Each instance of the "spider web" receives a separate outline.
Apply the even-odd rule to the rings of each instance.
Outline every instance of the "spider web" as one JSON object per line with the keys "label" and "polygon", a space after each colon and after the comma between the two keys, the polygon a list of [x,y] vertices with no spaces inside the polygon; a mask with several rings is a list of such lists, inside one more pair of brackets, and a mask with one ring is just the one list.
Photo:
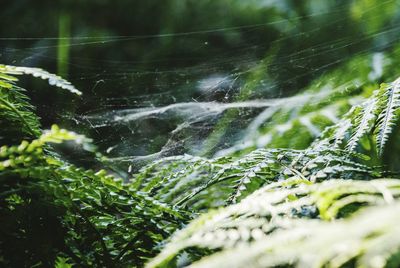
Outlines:
{"label": "spider web", "polygon": [[[144,35],[118,35],[86,36],[82,34],[70,37],[0,37],[1,50],[0,55],[2,63],[14,65],[42,67],[42,65],[54,65],[58,61],[54,51],[64,46],[68,48],[71,55],[66,63],[72,71],[68,79],[85,93],[82,99],[74,100],[73,108],[55,107],[53,115],[46,115],[49,109],[45,100],[38,104],[44,118],[65,127],[82,132],[93,138],[100,151],[109,157],[110,161],[130,171],[160,157],[183,154],[204,155],[208,156],[225,155],[243,148],[257,137],[259,128],[267,124],[275,110],[288,104],[292,107],[300,106],[311,99],[319,100],[327,96],[323,91],[310,95],[295,95],[315,78],[324,74],[353,57],[373,54],[370,61],[370,79],[378,80],[382,75],[384,59],[381,52],[397,43],[400,26],[395,13],[392,23],[366,29],[355,39],[350,31],[344,35],[332,33],[332,38],[315,39],[328,29],[335,29],[339,32],[349,25],[344,14],[349,11],[349,4],[335,4],[331,1],[311,1],[302,15],[294,12],[282,1],[246,1],[246,5],[275,8],[279,15],[269,19],[265,23],[207,29],[193,29],[189,31]],[[200,57],[198,53],[174,57],[181,52],[165,53],[161,57],[139,60],[102,58],[108,51],[147,45],[151,47],[154,42],[167,42],[172,39],[182,46],[191,47],[191,51],[212,52],[213,57]],[[379,20],[382,15],[379,11],[397,1],[382,1],[361,11],[361,14],[368,14],[365,24]],[[221,36],[226,40],[234,40],[239,34],[248,38],[237,46],[228,48],[212,40]],[[265,44],[258,36],[265,28],[278,34]],[[97,56],[81,54],[88,50],[94,50]],[[263,142],[257,142],[255,146],[264,147]],[[68,40],[68,44],[59,44],[63,39]],[[221,126],[223,119],[229,123]],[[347,84],[353,81],[343,81],[343,85]]]}

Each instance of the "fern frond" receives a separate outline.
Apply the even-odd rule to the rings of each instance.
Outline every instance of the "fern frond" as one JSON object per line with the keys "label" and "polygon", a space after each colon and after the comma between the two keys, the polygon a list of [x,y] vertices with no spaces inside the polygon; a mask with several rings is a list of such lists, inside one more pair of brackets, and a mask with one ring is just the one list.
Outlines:
{"label": "fern frond", "polygon": [[[314,219],[320,217],[324,220],[347,216],[354,213],[361,206],[390,204],[400,197],[400,180],[376,180],[368,182],[362,181],[332,180],[317,184],[311,184],[306,180],[293,178],[286,181],[270,184],[258,190],[237,204],[204,214],[184,229],[176,233],[159,256],[149,263],[148,267],[158,267],[167,264],[175,256],[186,249],[193,247],[222,250],[222,253],[216,253],[210,257],[206,257],[204,260],[212,259],[222,255],[238,260],[237,255],[229,255],[237,250],[261,242],[278,248],[280,247],[266,242],[270,240],[279,244],[275,237],[280,237],[282,242],[284,237],[296,239],[297,235],[293,235],[303,227],[308,228],[307,222],[314,223],[318,225],[325,225],[322,220]],[[258,252],[263,256],[268,256],[268,251],[260,252],[249,248],[248,256],[237,267],[244,267],[244,262],[251,263],[256,259]],[[321,241],[324,236],[329,236],[329,230],[325,230],[325,234],[319,233]],[[307,256],[298,249],[298,256]],[[311,226],[309,235],[314,235]],[[214,260],[206,265],[215,265]],[[356,225],[359,227],[367,225]],[[288,236],[283,234],[287,232]],[[265,267],[269,265],[261,265]]]}
{"label": "fern frond", "polygon": [[381,91],[385,91],[381,95],[380,101],[383,103],[382,112],[379,114],[376,127],[377,129],[377,133],[376,140],[378,153],[382,154],[387,141],[392,130],[398,117],[398,109],[400,106],[400,79],[398,79],[389,85],[382,85]]}
{"label": "fern frond", "polygon": [[385,205],[369,208],[345,221],[323,222],[316,220],[284,220],[280,223],[287,227],[255,242],[241,245],[204,258],[189,267],[219,267],[223,266],[230,267],[275,267],[284,266],[307,267],[343,267],[350,263],[356,267],[376,267],[399,266],[398,258],[400,243],[400,229],[398,224],[400,208],[400,202],[389,205]]}
{"label": "fern frond", "polygon": [[34,77],[38,77],[44,80],[48,80],[49,85],[55,86],[69,91],[74,94],[78,95],[82,95],[82,92],[77,89],[68,81],[54,74],[52,74],[42,69],[38,68],[28,67],[24,67],[5,65],[0,65],[0,73],[14,75],[31,75]]}
{"label": "fern frond", "polygon": [[3,137],[11,140],[3,143],[11,143],[27,137],[34,138],[40,136],[40,125],[38,116],[34,112],[34,107],[29,102],[29,98],[24,94],[24,90],[15,86],[15,85],[6,83],[11,87],[6,87],[0,84],[0,126]]}
{"label": "fern frond", "polygon": [[6,144],[11,144],[23,139],[31,138],[30,139],[39,137],[41,132],[40,128],[39,117],[34,113],[35,111],[34,107],[29,103],[30,101],[29,97],[25,94],[25,90],[18,87],[15,84],[18,79],[14,75],[28,74],[48,80],[50,84],[66,89],[75,94],[82,94],[72,84],[58,76],[49,73],[41,69],[35,68],[10,66],[6,65],[0,65],[0,127],[2,132],[1,139],[9,139],[2,142]]}
{"label": "fern frond", "polygon": [[340,178],[356,179],[375,178],[380,175],[379,170],[359,163],[354,160],[364,158],[358,154],[336,149],[332,149],[327,146],[321,146],[317,149],[299,150],[282,149],[256,150],[238,159],[226,158],[207,159],[200,157],[189,156],[171,157],[160,160],[145,167],[132,181],[132,189],[146,192],[158,200],[180,206],[185,205],[196,211],[228,204],[236,203],[263,185],[293,176],[298,176],[313,181],[320,181],[329,179]]}
{"label": "fern frond", "polygon": [[[376,145],[378,153],[382,154],[387,141],[397,121],[400,105],[400,79],[398,79],[390,84],[382,84],[380,88],[374,91],[371,97],[370,97],[362,103],[354,106],[347,112],[339,122],[332,126],[326,128],[322,134],[310,147],[315,149],[321,146],[331,145],[335,148],[345,147],[347,151],[354,151],[362,138],[370,131],[370,137],[376,139]],[[371,132],[374,128],[374,133]]]}
{"label": "fern frond", "polygon": [[352,125],[351,121],[349,120],[343,119],[338,125],[337,124],[338,128],[334,130],[333,138],[334,142],[333,144],[334,148],[339,148],[343,142],[345,138],[346,134],[348,134],[348,131],[351,129]]}
{"label": "fern frond", "polygon": [[[34,220],[45,226],[47,220],[52,220],[53,228],[59,228],[63,233],[61,245],[51,249],[47,254],[56,256],[61,252],[74,259],[74,263],[81,266],[89,266],[94,264],[98,266],[108,266],[118,263],[128,263],[135,266],[140,266],[152,253],[156,245],[169,235],[183,222],[188,218],[187,214],[139,192],[133,191],[119,179],[109,174],[104,169],[96,172],[79,168],[50,153],[50,147],[45,148],[45,144],[60,143],[67,141],[73,141],[83,145],[91,141],[81,135],[55,127],[45,132],[37,139],[30,142],[24,141],[19,146],[3,146],[0,150],[0,175],[1,187],[0,192],[5,203],[5,207],[0,210],[1,216],[15,217],[16,223],[12,226],[3,226],[2,240],[15,238],[14,234],[24,232],[25,219],[18,214],[19,210],[28,211],[33,206],[43,203],[49,204],[50,208],[41,208],[36,212],[42,218]],[[21,236],[20,240],[13,243],[24,243],[24,239],[31,239],[28,233]],[[33,232],[39,232],[35,226],[30,226]],[[17,197],[22,200],[17,203],[12,201]],[[57,216],[56,222],[52,217]]]}
{"label": "fern frond", "polygon": [[361,138],[372,128],[371,124],[373,124],[377,117],[378,101],[375,96],[375,94],[367,100],[359,109],[359,110],[355,116],[355,128],[354,132],[348,142],[346,147],[349,151],[353,151]]}

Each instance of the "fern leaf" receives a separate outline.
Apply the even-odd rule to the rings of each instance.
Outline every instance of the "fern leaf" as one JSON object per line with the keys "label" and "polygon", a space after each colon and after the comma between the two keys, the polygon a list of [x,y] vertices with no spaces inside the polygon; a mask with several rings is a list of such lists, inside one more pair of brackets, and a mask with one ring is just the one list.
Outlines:
{"label": "fern leaf", "polygon": [[[285,181],[270,184],[258,190],[238,203],[215,211],[211,211],[201,216],[185,228],[177,232],[159,255],[149,263],[148,267],[168,266],[173,257],[186,249],[194,247],[212,249],[218,252],[201,260],[197,264],[208,263],[203,267],[212,267],[231,266],[236,266],[226,264],[226,259],[243,260],[238,267],[246,267],[256,259],[256,255],[265,256],[268,251],[259,251],[252,248],[240,257],[231,253],[240,251],[244,247],[250,247],[256,243],[267,245],[277,249],[275,254],[279,254],[285,262],[285,250],[280,247],[288,241],[297,241],[298,234],[302,234],[301,228],[307,228],[307,234],[322,243],[324,242],[324,237],[329,236],[329,228],[323,233],[315,232],[314,227],[329,224],[325,222],[338,217],[352,204],[376,205],[391,204],[400,198],[399,188],[400,180],[347,181],[343,180],[332,180],[316,184],[311,184],[306,180],[292,178]],[[294,243],[293,254],[300,258],[307,255],[307,250],[299,250],[298,245]],[[368,229],[370,224],[356,225],[357,219],[353,228],[362,230],[361,226]],[[213,261],[222,254],[225,258],[225,262]],[[331,235],[334,241],[345,241],[342,237],[338,239]],[[312,250],[323,250],[318,246]],[[265,264],[260,267],[271,267]],[[309,222],[313,226],[307,226]],[[328,251],[331,247],[325,247]],[[303,242],[307,244],[307,239]]]}
{"label": "fern leaf", "polygon": [[400,202],[390,205],[382,205],[366,209],[350,218],[343,221],[326,222],[310,219],[281,220],[281,224],[288,228],[280,229],[272,234],[254,241],[217,253],[193,263],[190,267],[216,267],[319,267],[346,267],[350,262],[352,267],[395,267],[399,265],[398,255],[400,244],[399,236],[400,232],[399,222]]}
{"label": "fern leaf", "polygon": [[[333,128],[333,147],[335,148],[339,148],[343,144],[346,137],[346,136],[349,132],[353,126],[351,120],[347,119],[345,115],[345,119],[344,119],[340,121],[335,125],[331,128],[326,129],[326,133],[332,130]],[[355,111],[355,107],[353,107],[349,112],[350,115],[353,115]],[[323,145],[324,144],[326,143],[326,138],[324,142],[323,138],[321,141]],[[318,144],[318,143],[319,142],[315,143]]]}
{"label": "fern leaf", "polygon": [[377,145],[377,149],[380,154],[382,154],[387,141],[393,129],[396,120],[398,116],[397,111],[400,106],[400,79],[398,79],[389,85],[382,85],[381,90],[385,92],[382,94],[382,102],[384,103],[384,107],[382,111],[378,117],[378,121],[376,127],[378,131],[376,138]]}
{"label": "fern leaf", "polygon": [[24,75],[22,74],[31,75],[35,77],[38,77],[44,80],[47,80],[50,85],[65,89],[76,95],[82,95],[82,92],[77,89],[68,81],[54,74],[52,74],[44,70],[39,68],[25,67],[14,66],[4,65],[0,65],[0,73],[2,73],[14,75]]}
{"label": "fern leaf", "polygon": [[[21,200],[27,204],[38,202],[46,206],[41,205],[35,208],[36,215],[42,215],[44,219],[34,219],[46,225],[46,219],[54,212],[52,208],[57,208],[57,221],[52,221],[52,227],[64,228],[61,247],[53,243],[54,248],[49,248],[48,254],[69,254],[72,250],[78,257],[73,260],[81,266],[110,266],[115,263],[119,263],[122,259],[131,266],[142,267],[144,259],[155,246],[173,232],[178,226],[178,222],[184,222],[187,215],[140,192],[130,190],[121,180],[109,174],[104,169],[97,172],[76,167],[58,157],[54,157],[54,151],[49,147],[44,151],[47,143],[61,143],[65,141],[72,141],[85,145],[89,140],[81,135],[52,126],[51,130],[46,131],[37,139],[30,142],[24,141],[16,146],[1,146],[0,151],[0,178],[3,188],[1,194],[5,201],[12,199],[12,194],[17,191]],[[15,219],[12,223],[17,226],[4,225],[4,232],[9,238],[17,236],[9,230],[26,231],[23,223],[27,218],[14,210],[7,210]],[[36,234],[38,226],[29,223],[30,232]],[[68,246],[69,252],[64,248]]]}
{"label": "fern leaf", "polygon": [[376,117],[376,113],[378,106],[378,102],[374,95],[369,100],[364,103],[359,109],[360,109],[360,111],[358,115],[356,115],[355,131],[348,142],[346,148],[347,150],[352,151],[354,150],[357,144],[362,137],[370,130],[371,126],[371,124],[375,121]]}
{"label": "fern leaf", "polygon": [[[12,84],[9,84],[11,88],[5,87],[0,83],[0,126],[2,134],[0,139],[6,139],[5,143],[9,144],[17,142],[22,139],[28,138],[37,138],[40,134],[40,128],[39,117],[34,112],[34,107],[29,102],[29,98],[24,94],[24,90]],[[0,82],[2,81],[0,77]]]}

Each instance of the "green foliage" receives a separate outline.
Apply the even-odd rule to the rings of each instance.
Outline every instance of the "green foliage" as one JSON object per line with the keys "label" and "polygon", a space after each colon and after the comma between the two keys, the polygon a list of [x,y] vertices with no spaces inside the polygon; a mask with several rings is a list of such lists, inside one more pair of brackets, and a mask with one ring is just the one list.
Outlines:
{"label": "green foliage", "polygon": [[[352,217],[341,221],[326,222],[312,219],[286,219],[282,220],[273,218],[273,226],[261,225],[256,222],[241,222],[244,226],[249,225],[254,228],[250,233],[245,229],[238,232],[234,230],[228,233],[204,233],[192,238],[190,242],[202,246],[213,246],[219,242],[224,242],[227,247],[223,252],[204,258],[189,267],[279,267],[283,266],[310,267],[398,267],[398,249],[400,245],[398,221],[399,203],[395,203],[366,209]],[[246,241],[237,241],[235,246],[229,247],[234,239]],[[207,244],[211,239],[215,239],[215,244]],[[157,263],[150,263],[149,267],[151,267]]]}
{"label": "green foliage", "polygon": [[[358,0],[347,1],[241,0],[220,0],[114,1],[104,0],[76,3],[49,1],[41,5],[24,1],[12,1],[0,11],[3,25],[24,25],[19,27],[2,27],[3,56],[6,61],[32,63],[49,69],[57,64],[59,75],[79,79],[80,86],[97,95],[81,103],[60,98],[50,101],[39,91],[28,92],[18,86],[18,75],[31,75],[78,96],[82,94],[75,86],[61,77],[38,68],[0,65],[0,267],[7,267],[201,267],[400,267],[400,179],[398,166],[400,162],[400,94],[398,30],[399,26],[398,1]],[[209,124],[213,129],[200,134],[209,136],[191,151],[199,154],[161,157],[129,175],[110,159],[98,152],[91,139],[55,125],[48,130],[41,129],[50,122],[40,119],[30,98],[57,107],[57,113],[88,112],[98,107],[138,107],[137,96],[162,96],[153,105],[164,105],[172,89],[174,102],[191,100],[246,101],[273,95],[280,98],[267,100],[263,110],[241,131],[242,109],[229,109],[218,114],[218,121]],[[233,80],[228,92],[216,87],[215,98],[199,91],[198,83],[214,75]],[[157,122],[145,124],[144,133],[172,131],[171,125],[159,126]],[[80,162],[64,151],[83,151],[91,163],[82,167]],[[125,139],[136,139],[131,126],[122,126],[117,132]],[[121,141],[122,152],[134,155],[143,148],[131,148]],[[104,128],[114,128],[113,112],[109,111]],[[172,132],[177,140],[188,133],[177,133],[186,126],[187,121]],[[97,136],[106,135],[117,131],[101,130]],[[95,137],[96,127],[84,131]],[[118,137],[111,137],[109,143],[120,142]],[[161,134],[154,143],[164,144]]]}
{"label": "green foliage", "polygon": [[[175,159],[164,160],[146,168],[138,176],[149,185],[160,176],[169,181],[179,181],[167,190],[175,199],[166,199],[176,205],[202,211],[214,207],[221,207],[204,214],[173,236],[160,254],[149,263],[147,267],[165,267],[187,265],[205,267],[272,267],[279,266],[324,267],[358,266],[363,267],[381,267],[398,265],[398,251],[400,242],[394,238],[398,231],[396,226],[398,205],[399,182],[393,172],[394,179],[378,179],[391,173],[375,165],[383,163],[382,155],[398,123],[399,106],[398,79],[371,92],[369,84],[359,89],[349,90],[345,86],[337,89],[317,90],[306,92],[283,101],[282,105],[271,108],[265,112],[271,119],[267,132],[285,125],[283,132],[272,134],[269,142],[275,142],[286,132],[286,139],[280,142],[281,147],[292,147],[294,138],[303,140],[307,137],[294,122],[300,122],[310,129],[310,122],[300,118],[311,113],[320,113],[321,108],[336,111],[337,119],[330,120],[301,150],[285,149],[258,149],[244,155],[243,150],[249,147],[234,148],[221,154],[232,156],[209,160],[197,158]],[[285,109],[291,111],[281,114],[275,120],[272,115]],[[156,194],[162,200],[167,196]],[[366,209],[359,213],[360,208],[375,207]],[[334,107],[336,101],[342,108]],[[336,113],[324,113],[331,116]],[[301,101],[304,95],[305,104]]]}
{"label": "green foliage", "polygon": [[0,127],[2,130],[2,134],[0,138],[2,140],[2,144],[13,144],[17,143],[23,139],[31,139],[40,135],[40,125],[38,116],[35,113],[34,107],[29,102],[30,100],[25,93],[25,90],[15,85],[18,80],[14,75],[31,75],[35,77],[40,77],[41,79],[48,80],[49,84],[69,91],[80,96],[82,93],[73,86],[72,84],[58,76],[49,73],[39,68],[19,67],[3,65],[0,65]]}
{"label": "green foliage", "polygon": [[283,149],[256,150],[238,159],[226,158],[218,158],[211,160],[193,156],[173,157],[163,159],[145,167],[132,182],[134,189],[147,192],[159,200],[177,205],[187,205],[193,210],[199,210],[234,203],[261,186],[276,181],[285,179],[294,175],[310,178],[313,182],[323,179],[344,178],[363,179],[376,177],[380,175],[379,169],[372,169],[365,165],[356,162],[351,158],[358,158],[363,156],[338,150],[331,150],[325,147],[315,151],[307,151]]}
{"label": "green foliage", "polygon": [[[0,165],[1,197],[0,216],[2,220],[0,250],[2,267],[51,266],[58,257],[56,266],[66,267],[61,258],[67,258],[72,262],[80,266],[90,266],[106,267],[129,265],[140,266],[147,257],[154,255],[156,244],[166,238],[188,218],[185,214],[169,206],[140,193],[131,191],[122,181],[103,170],[97,172],[76,167],[61,158],[54,150],[54,144],[73,142],[81,145],[84,149],[92,151],[90,140],[78,134],[53,126],[50,131],[45,131],[38,137],[30,141],[23,141],[17,146],[2,146],[0,150]],[[35,115],[31,111],[28,115],[35,119],[34,124],[27,120],[26,114],[21,115],[25,121],[13,119],[8,122],[17,126],[25,124],[31,128],[35,127],[35,132],[29,133],[33,136],[40,132]],[[8,106],[1,106],[2,111],[9,116],[20,111],[8,110]],[[31,109],[22,102],[15,106],[19,109]],[[15,90],[13,85],[6,90]]]}
{"label": "green foliage", "polygon": [[[131,191],[120,180],[108,174],[103,170],[97,172],[80,169],[46,153],[44,146],[48,143],[58,143],[70,140],[80,143],[86,142],[84,137],[59,129],[54,126],[51,131],[46,131],[40,138],[29,143],[25,141],[18,146],[2,146],[1,151],[0,176],[2,183],[2,197],[5,203],[2,204],[2,218],[4,222],[2,233],[3,243],[11,242],[15,247],[8,249],[14,252],[16,248],[30,248],[24,258],[2,248],[3,254],[11,259],[4,259],[4,264],[9,265],[25,262],[33,264],[40,262],[44,264],[50,261],[49,257],[54,257],[61,252],[81,265],[109,265],[120,262],[136,264],[140,264],[158,242],[178,226],[178,220],[184,219],[180,212],[150,198]],[[50,228],[53,232],[46,234],[44,227]],[[25,211],[31,211],[33,215],[23,215]],[[37,244],[47,247],[52,246],[52,248],[40,248]],[[59,237],[54,237],[54,232],[59,233]],[[35,237],[41,233],[46,237]]]}
{"label": "green foliage", "polygon": [[[363,252],[363,242],[371,235],[375,241],[365,245],[371,253],[380,257],[380,262],[385,260],[376,251],[386,243],[378,244],[397,232],[398,203],[393,200],[399,197],[400,181],[387,179],[367,181],[331,180],[320,183],[311,183],[306,179],[292,178],[282,182],[272,183],[258,190],[237,204],[206,213],[194,221],[184,229],[176,233],[160,255],[151,262],[147,267],[167,266],[179,252],[195,247],[201,248],[222,249],[222,253],[217,253],[193,265],[204,267],[244,267],[248,264],[252,267],[265,267],[299,263],[299,266],[310,267],[318,267],[329,264],[336,268],[357,256],[365,254],[360,262],[372,257]],[[354,212],[368,205],[379,205],[381,210],[372,208],[371,219],[366,211],[362,214]],[[391,256],[398,247],[400,242],[392,240],[385,253]],[[350,220],[333,222],[329,223],[330,219],[350,217]],[[339,246],[343,242],[343,248]]]}
{"label": "green foliage", "polygon": [[[185,155],[160,158],[145,166],[126,180],[120,178],[109,168],[110,162],[96,150],[91,140],[82,135],[53,126],[50,130],[41,131],[40,121],[24,90],[16,85],[16,75],[28,74],[48,80],[50,84],[79,95],[80,91],[67,81],[40,69],[0,65],[0,89],[1,141],[3,145],[0,149],[0,216],[2,223],[0,230],[0,265],[7,267],[41,266],[48,267],[142,267],[177,267],[190,265],[196,267],[273,267],[288,266],[311,267],[341,267],[346,266],[372,267],[399,266],[399,222],[400,182],[397,170],[390,170],[384,156],[399,152],[386,149],[395,140],[399,125],[400,101],[400,80],[377,86],[381,78],[369,68],[370,57],[362,56],[353,59],[337,70],[319,77],[302,93],[277,100],[253,120],[240,141],[232,147],[219,151],[212,157]],[[77,146],[86,151],[96,162],[93,169],[83,168],[69,162],[60,151],[60,146]],[[231,122],[232,114],[222,118],[223,132]],[[394,59],[384,67],[392,70],[397,63]],[[383,60],[397,54],[397,49],[383,56]],[[217,140],[224,136],[218,131],[210,136]],[[358,73],[348,73],[356,68]]]}

